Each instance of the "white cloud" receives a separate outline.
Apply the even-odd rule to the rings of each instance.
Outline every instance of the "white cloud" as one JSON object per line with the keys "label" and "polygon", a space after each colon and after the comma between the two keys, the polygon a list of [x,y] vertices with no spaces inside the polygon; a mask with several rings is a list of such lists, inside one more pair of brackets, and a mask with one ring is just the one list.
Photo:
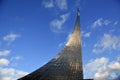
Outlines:
{"label": "white cloud", "polygon": [[102,20],[104,19],[101,18],[97,20],[93,23],[92,27],[94,28],[98,26],[102,26]]}
{"label": "white cloud", "polygon": [[9,62],[7,59],[1,58],[0,61],[0,66],[8,66]]}
{"label": "white cloud", "polygon": [[[29,74],[27,72],[19,70],[17,70],[13,68],[7,68],[10,66],[7,66],[11,64],[9,60],[4,58],[0,58],[0,80],[16,80],[21,77],[26,76],[24,75]],[[9,34],[3,37],[3,40],[8,42],[9,43],[10,43],[16,40],[16,38],[20,37],[20,35],[11,33],[12,34]],[[0,57],[7,56],[9,55],[11,51],[9,50],[3,50],[1,51],[0,52]],[[15,59],[13,60],[18,60],[22,58],[20,56],[16,56],[11,58],[12,60]]]}
{"label": "white cloud", "polygon": [[116,71],[119,70],[120,70],[120,63],[118,62],[112,62],[108,67],[112,70]]}
{"label": "white cloud", "polygon": [[120,62],[116,61],[109,62],[109,59],[104,57],[100,58],[98,58],[89,62],[89,63],[85,65],[85,74],[86,72],[85,77],[88,75],[92,75],[90,74],[95,75],[93,76],[94,80],[115,80],[118,76],[119,78],[120,73],[119,75],[120,69]]}
{"label": "white cloud", "polygon": [[9,44],[14,41],[19,37],[20,37],[20,35],[12,33],[9,34],[3,37],[3,40],[8,42],[8,44]]}
{"label": "white cloud", "polygon": [[106,71],[107,72],[99,72],[95,74],[94,79],[95,80],[106,80],[106,79],[109,75],[110,74]]}
{"label": "white cloud", "polygon": [[[9,64],[11,64],[9,60],[4,58],[0,58],[0,80],[16,80],[21,77],[26,76],[24,75],[29,74],[27,72],[19,70],[17,70],[13,68],[7,68]],[[0,56],[6,56],[11,52],[8,50],[2,50],[4,51],[0,51]],[[20,56],[16,56],[11,59],[18,60],[22,58]]]}
{"label": "white cloud", "polygon": [[45,8],[50,8],[54,7],[54,3],[53,0],[43,0],[42,4],[43,4]]}
{"label": "white cloud", "polygon": [[19,70],[16,70],[14,71],[15,75],[13,76],[15,80],[16,79],[17,79],[22,77],[28,74],[28,72],[23,71]]}
{"label": "white cloud", "polygon": [[90,32],[86,33],[85,32],[84,37],[90,37],[91,32],[90,34]]}
{"label": "white cloud", "polygon": [[92,29],[93,28],[99,27],[105,25],[106,26],[110,24],[112,22],[109,20],[103,20],[103,18],[100,18],[95,21],[94,22],[92,25]]}
{"label": "white cloud", "polygon": [[2,50],[4,51],[0,51],[0,56],[5,56],[9,55],[11,51],[9,50]]}
{"label": "white cloud", "polygon": [[[27,72],[19,70],[17,70],[13,68],[7,68],[8,64],[10,64],[9,60],[5,59],[6,58],[1,58],[0,61],[0,80],[17,80],[19,78],[24,76],[28,74]],[[21,58],[19,57],[14,57],[14,59],[18,60],[19,59]]]}
{"label": "white cloud", "polygon": [[[89,72],[99,70],[97,69],[107,64],[108,61],[109,60],[104,57],[101,58],[95,59],[96,60],[91,60],[86,66],[86,67],[88,70],[87,71]],[[90,68],[90,69],[89,70],[89,68]]]}
{"label": "white cloud", "polygon": [[92,32],[86,32],[82,31],[82,36],[86,38],[90,37],[91,33]]}
{"label": "white cloud", "polygon": [[21,77],[22,77],[27,74],[29,73],[23,71],[17,70],[16,70],[13,68],[0,68],[0,80],[16,80]]}
{"label": "white cloud", "polygon": [[98,68],[97,72],[95,73],[94,78],[96,80],[116,80],[114,79],[118,77],[118,73],[120,72],[120,63],[116,61],[113,62],[109,62],[108,65],[105,66],[105,69],[104,67]]}
{"label": "white cloud", "polygon": [[94,45],[94,47],[93,52],[96,53],[101,53],[107,50],[120,50],[120,36],[116,36],[108,34],[104,34],[104,35],[101,40]]}
{"label": "white cloud", "polygon": [[66,9],[67,9],[67,0],[56,0],[56,3],[57,5],[61,10]]}
{"label": "white cloud", "polygon": [[55,32],[61,30],[63,25],[66,21],[69,15],[68,13],[65,14],[60,16],[61,19],[55,19],[52,21],[50,23],[52,31]]}
{"label": "white cloud", "polygon": [[43,0],[42,4],[43,4],[45,8],[51,8],[55,7],[56,9],[56,7],[62,10],[68,9],[67,8],[67,0]]}

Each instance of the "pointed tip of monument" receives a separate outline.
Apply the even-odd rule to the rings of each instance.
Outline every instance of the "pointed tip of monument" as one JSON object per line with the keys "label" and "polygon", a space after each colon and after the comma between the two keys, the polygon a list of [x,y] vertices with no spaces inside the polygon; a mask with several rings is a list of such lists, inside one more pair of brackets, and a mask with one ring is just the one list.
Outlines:
{"label": "pointed tip of monument", "polygon": [[77,16],[80,16],[80,10],[81,9],[77,8]]}

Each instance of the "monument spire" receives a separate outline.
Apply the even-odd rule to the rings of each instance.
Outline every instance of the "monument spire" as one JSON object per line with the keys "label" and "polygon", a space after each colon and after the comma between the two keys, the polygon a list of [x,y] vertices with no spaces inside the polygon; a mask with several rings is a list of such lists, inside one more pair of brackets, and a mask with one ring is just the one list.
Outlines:
{"label": "monument spire", "polygon": [[83,80],[83,75],[82,60],[81,42],[80,27],[80,12],[78,9],[77,13],[77,17],[75,25],[74,30],[72,33],[70,38],[63,49],[59,54],[46,64],[35,71],[17,80]]}
{"label": "monument spire", "polygon": [[74,28],[74,30],[70,37],[70,38],[67,43],[66,46],[77,46],[75,47],[80,46],[81,46],[81,41],[80,28],[80,12],[78,8],[77,13],[77,17],[76,22]]}

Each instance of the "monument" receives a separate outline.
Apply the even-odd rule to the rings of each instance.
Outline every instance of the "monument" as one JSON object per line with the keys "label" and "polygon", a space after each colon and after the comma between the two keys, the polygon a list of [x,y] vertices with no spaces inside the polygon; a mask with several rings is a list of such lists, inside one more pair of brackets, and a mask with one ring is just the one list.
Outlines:
{"label": "monument", "polygon": [[[78,9],[77,13],[77,17],[76,22],[74,28],[74,30],[71,35],[69,39],[64,47],[60,53],[58,53],[56,57],[55,57],[50,61],[46,64],[35,71],[17,80],[83,80],[83,73],[82,58],[81,44],[81,40],[80,25],[80,12]],[[86,79],[89,80],[93,80],[91,79]]]}

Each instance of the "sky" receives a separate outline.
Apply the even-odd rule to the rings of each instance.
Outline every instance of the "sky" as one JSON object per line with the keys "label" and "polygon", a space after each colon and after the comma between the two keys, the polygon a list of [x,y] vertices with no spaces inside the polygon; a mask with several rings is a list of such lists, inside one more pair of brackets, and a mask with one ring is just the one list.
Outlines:
{"label": "sky", "polygon": [[112,80],[110,79],[119,80],[120,78],[120,1],[118,0],[0,0],[0,80],[15,80],[29,73],[30,73],[39,68],[45,64],[50,60],[56,56],[64,47],[65,44],[74,28],[75,23],[76,19],[77,8],[81,9],[80,10],[80,25],[82,38],[82,55],[84,74],[84,78],[93,78],[96,80]]}

